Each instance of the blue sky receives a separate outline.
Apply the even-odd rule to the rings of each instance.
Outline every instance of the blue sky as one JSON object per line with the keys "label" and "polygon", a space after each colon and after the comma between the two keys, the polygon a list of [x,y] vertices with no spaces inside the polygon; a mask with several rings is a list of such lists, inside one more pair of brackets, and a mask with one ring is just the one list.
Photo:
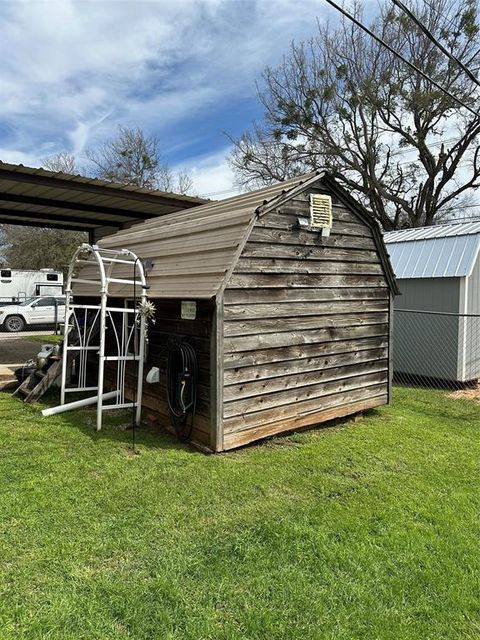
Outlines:
{"label": "blue sky", "polygon": [[81,160],[85,149],[95,146],[113,135],[118,124],[140,127],[159,136],[166,159],[173,168],[185,168],[193,177],[195,190],[202,194],[233,191],[233,177],[226,162],[229,146],[224,130],[238,135],[261,113],[255,94],[255,83],[265,66],[279,63],[291,40],[307,39],[315,33],[316,20],[334,16],[324,0],[153,0],[0,0],[0,160],[40,167],[43,158],[61,151],[73,153]]}

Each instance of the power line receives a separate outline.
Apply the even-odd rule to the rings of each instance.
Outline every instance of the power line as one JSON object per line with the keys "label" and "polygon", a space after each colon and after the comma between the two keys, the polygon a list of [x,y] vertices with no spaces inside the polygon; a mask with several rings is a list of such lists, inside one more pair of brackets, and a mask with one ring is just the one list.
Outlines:
{"label": "power line", "polygon": [[447,27],[445,28],[449,29],[451,27],[457,16],[455,15],[452,17],[448,16],[444,13],[439,10],[430,0],[423,0],[424,4],[425,4],[429,7],[431,11],[435,13],[446,21],[448,21]]}
{"label": "power line", "polygon": [[375,40],[407,65],[418,74],[425,78],[429,82],[453,100],[471,113],[476,117],[480,117],[480,113],[474,110],[447,89],[434,80],[419,68],[407,59],[363,24],[359,20],[349,13],[342,7],[332,0],[324,0],[330,5],[368,34]]}
{"label": "power line", "polygon": [[447,49],[417,17],[404,3],[399,0],[392,0],[393,4],[395,5],[408,15],[410,19],[414,22],[433,44],[443,52],[447,57],[458,65],[476,85],[480,86],[480,82],[477,78],[463,63],[460,59]]}

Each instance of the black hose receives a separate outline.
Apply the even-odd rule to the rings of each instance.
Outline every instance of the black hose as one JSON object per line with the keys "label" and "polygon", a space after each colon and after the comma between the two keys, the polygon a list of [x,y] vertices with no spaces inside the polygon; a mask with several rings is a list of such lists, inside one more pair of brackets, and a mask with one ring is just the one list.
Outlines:
{"label": "black hose", "polygon": [[192,346],[187,342],[182,341],[171,345],[168,351],[166,381],[167,400],[172,424],[180,440],[188,440],[192,432],[197,400],[198,366],[196,354]]}

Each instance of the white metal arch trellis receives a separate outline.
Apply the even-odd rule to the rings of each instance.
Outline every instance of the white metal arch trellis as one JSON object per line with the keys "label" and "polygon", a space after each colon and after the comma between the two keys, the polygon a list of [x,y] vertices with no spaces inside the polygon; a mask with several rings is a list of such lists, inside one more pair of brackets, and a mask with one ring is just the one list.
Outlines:
{"label": "white metal arch trellis", "polygon": [[[137,426],[140,421],[143,384],[143,372],[146,332],[146,320],[139,305],[145,303],[147,287],[143,264],[135,254],[127,249],[111,250],[84,243],[78,248],[71,261],[66,284],[66,307],[61,386],[61,410],[80,405],[76,403],[65,404],[66,393],[96,391],[96,396],[80,402],[84,404],[97,404],[97,430],[101,430],[103,410],[136,407],[135,418]],[[124,297],[138,301],[133,308],[115,306],[109,303],[109,287],[112,284],[131,288],[130,295]],[[137,375],[136,398],[131,402],[127,402],[125,396],[125,380],[128,362],[137,362]],[[105,363],[110,361],[117,362],[116,387],[115,391],[104,393],[104,383]],[[82,285],[91,296],[99,297],[99,304],[77,304],[72,298],[72,286],[76,284]],[[88,357],[92,352],[98,355],[98,379],[96,385],[88,385]],[[108,326],[114,334],[115,353],[106,353],[106,332]],[[69,365],[74,361],[76,365],[76,385],[69,378]],[[87,277],[77,278],[78,269],[83,270]],[[121,277],[115,277],[115,272],[119,268]],[[110,405],[104,401],[114,399]]]}

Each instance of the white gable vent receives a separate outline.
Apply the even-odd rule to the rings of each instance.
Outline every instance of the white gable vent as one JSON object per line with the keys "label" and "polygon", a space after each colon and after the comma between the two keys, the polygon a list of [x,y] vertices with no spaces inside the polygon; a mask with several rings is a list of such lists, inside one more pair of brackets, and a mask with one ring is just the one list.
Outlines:
{"label": "white gable vent", "polygon": [[330,196],[321,194],[310,194],[310,226],[314,229],[321,229],[323,237],[330,235],[330,230],[332,226],[332,200]]}

